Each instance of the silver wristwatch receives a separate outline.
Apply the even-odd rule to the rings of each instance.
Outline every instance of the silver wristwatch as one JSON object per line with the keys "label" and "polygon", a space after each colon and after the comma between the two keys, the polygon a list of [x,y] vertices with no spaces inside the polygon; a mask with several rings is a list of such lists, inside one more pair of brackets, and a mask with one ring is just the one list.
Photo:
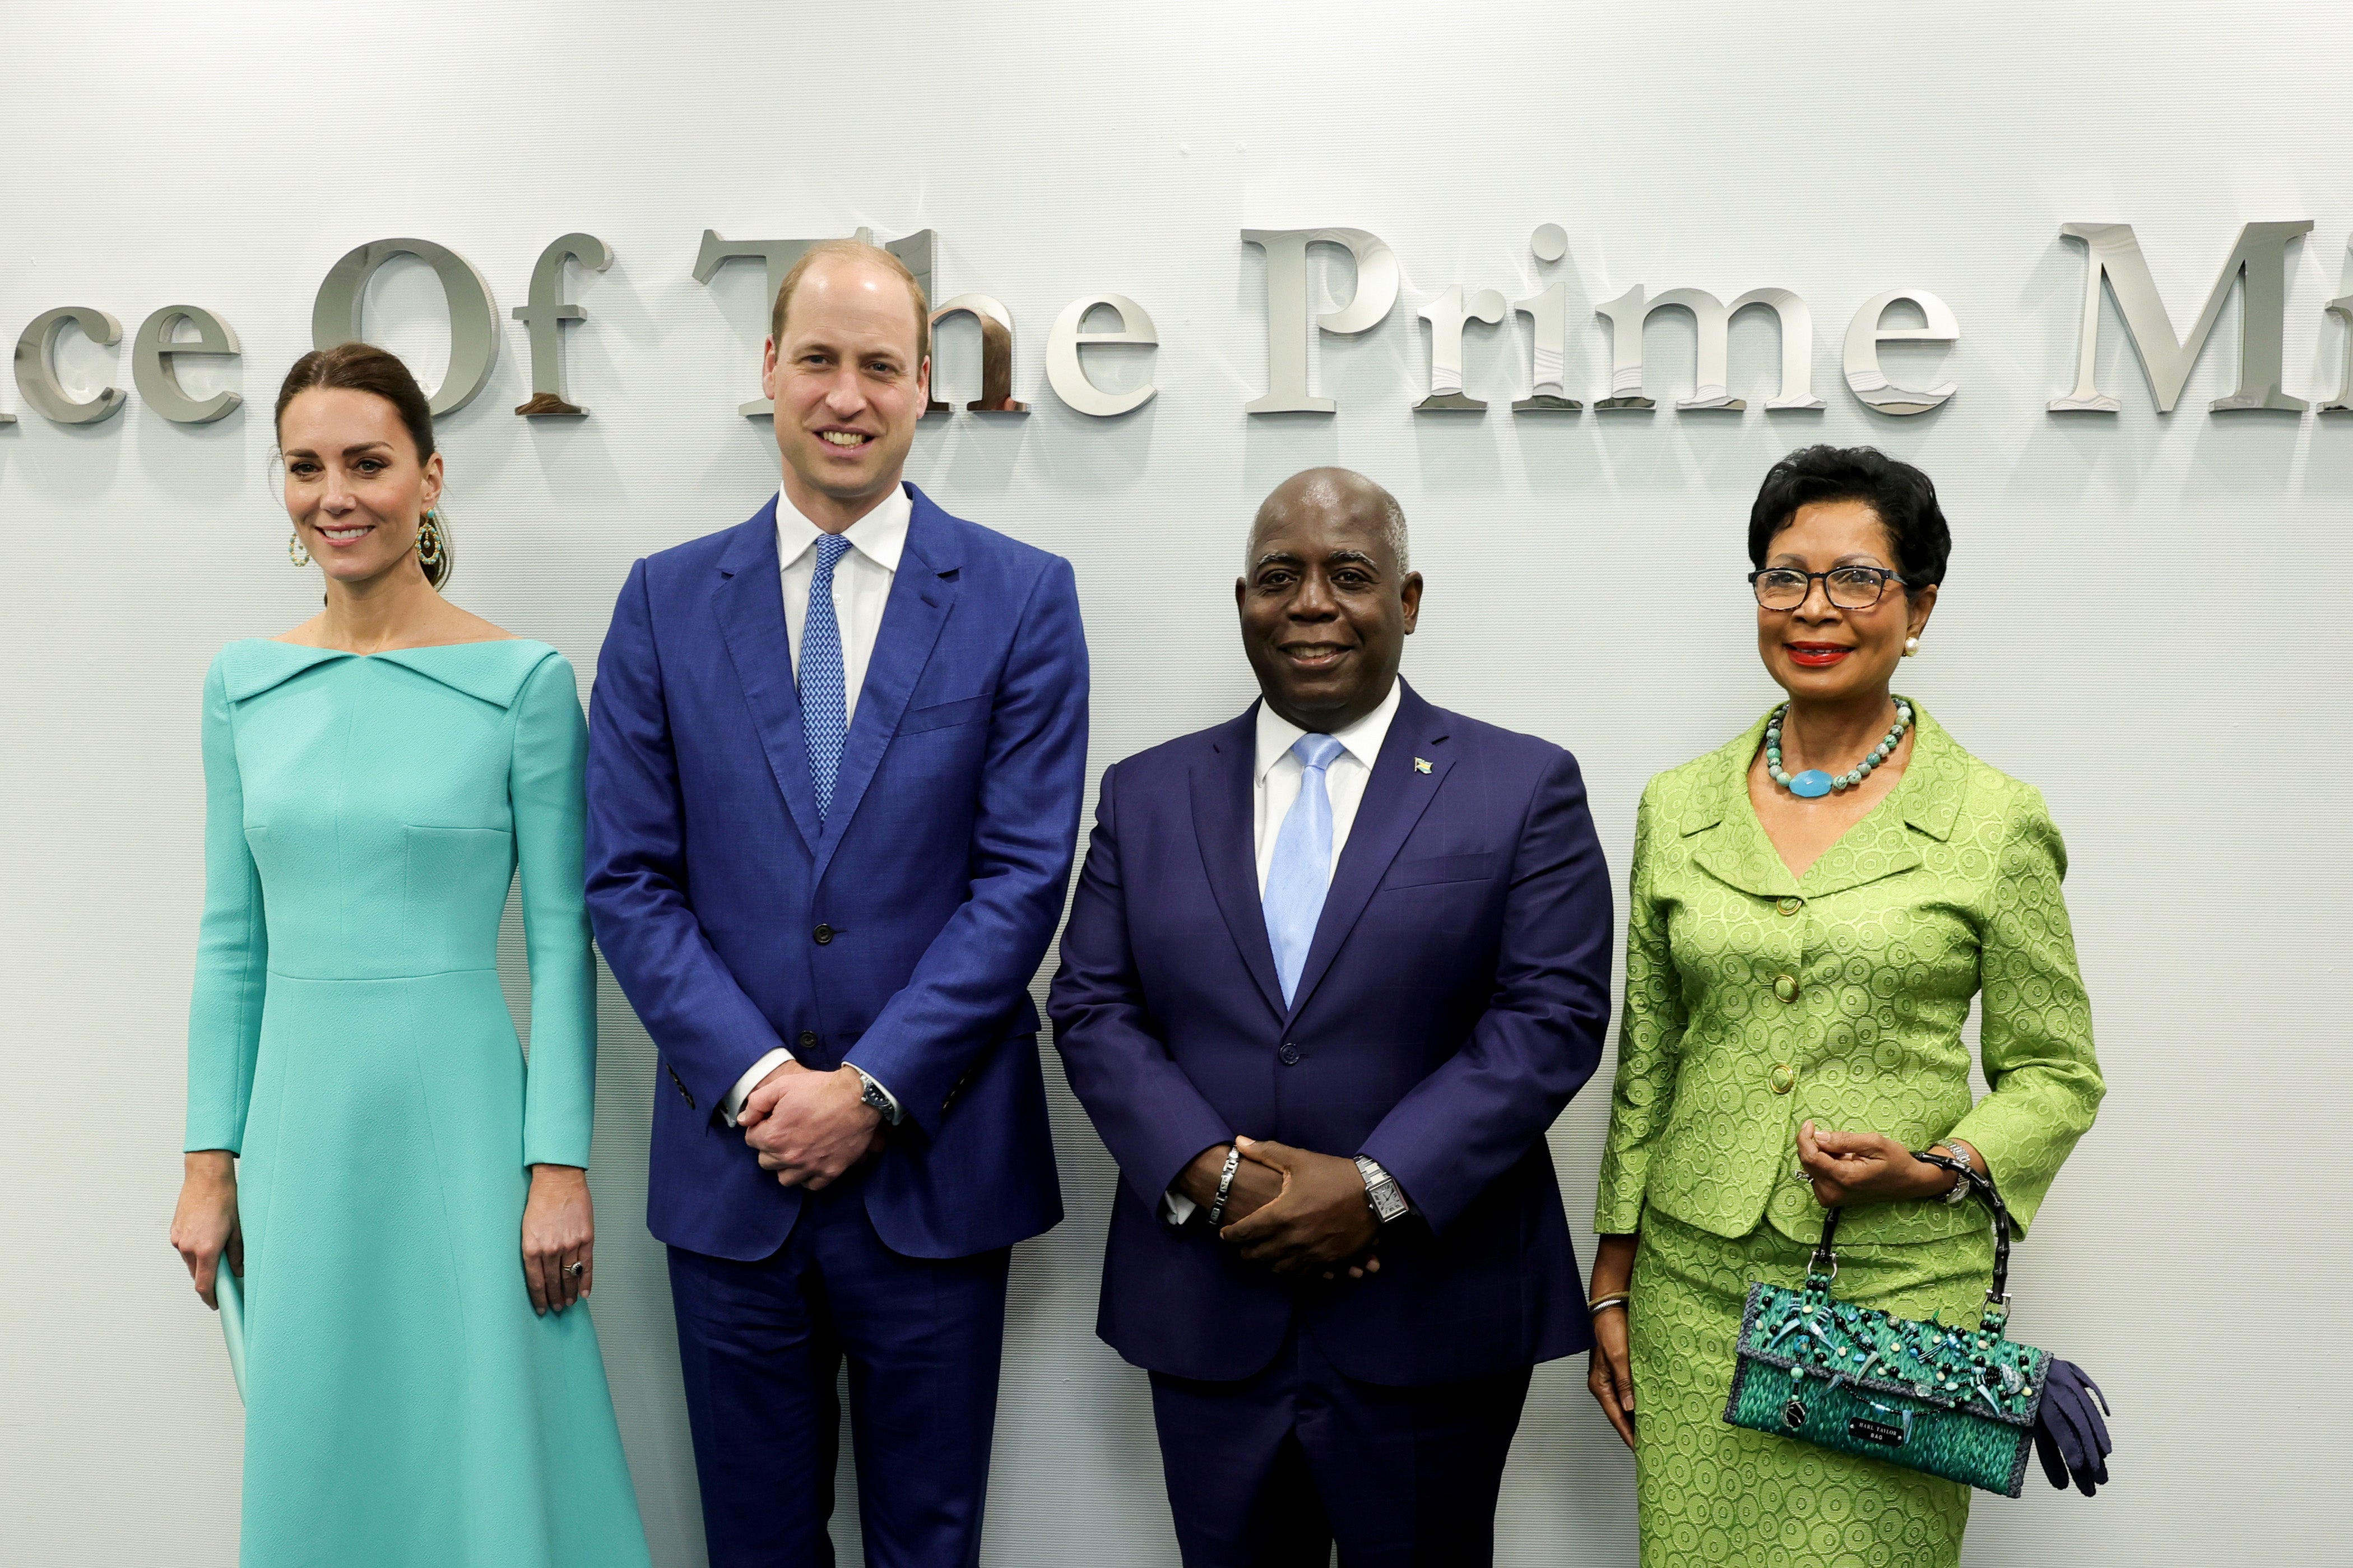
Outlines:
{"label": "silver wristwatch", "polygon": [[861,1080],[861,1102],[876,1110],[887,1125],[898,1125],[903,1118],[903,1111],[880,1084],[861,1068],[850,1064]]}
{"label": "silver wristwatch", "polygon": [[[1942,1196],[1942,1201],[1948,1205],[1957,1205],[1968,1200],[1973,1194],[1974,1184],[1968,1178],[1956,1173],[1952,1185]],[[1976,1160],[1976,1152],[1972,1146],[1960,1140],[1947,1138],[1937,1141],[1957,1158],[1974,1166]]]}
{"label": "silver wristwatch", "polygon": [[1386,1225],[1409,1213],[1409,1205],[1396,1181],[1375,1160],[1359,1153],[1354,1160],[1365,1182],[1367,1203],[1377,1222]]}

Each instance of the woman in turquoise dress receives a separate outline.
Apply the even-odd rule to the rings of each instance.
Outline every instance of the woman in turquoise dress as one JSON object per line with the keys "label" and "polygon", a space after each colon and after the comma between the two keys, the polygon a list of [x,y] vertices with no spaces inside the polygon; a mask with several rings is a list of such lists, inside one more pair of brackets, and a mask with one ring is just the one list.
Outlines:
{"label": "woman in turquoise dress", "polygon": [[[1591,1392],[1635,1454],[1641,1560],[1647,1568],[1957,1568],[1971,1500],[1967,1487],[1906,1468],[1725,1423],[1745,1297],[1755,1280],[1797,1286],[1829,1206],[1841,1208],[1836,1295],[1903,1316],[1974,1322],[1990,1281],[1993,1250],[1986,1212],[1915,1149],[1963,1157],[1997,1182],[2022,1237],[2105,1093],[2062,887],[2065,850],[2039,793],[1970,755],[1917,703],[1890,691],[1901,658],[1919,649],[1946,572],[1950,533],[1926,474],[1868,448],[1809,447],[1774,467],[1753,508],[1749,539],[1760,658],[1787,699],[1720,749],[1651,780],[1638,814],[1619,1058],[1597,1202]],[[1981,1002],[1979,1056],[1989,1092],[1973,1102],[1965,1023],[1974,996]]]}
{"label": "woman in turquoise dress", "polygon": [[[230,644],[206,681],[206,891],[191,1013],[185,1179],[172,1235],[208,1306],[224,1258],[241,1276],[248,1323],[242,1565],[256,1568],[641,1568],[649,1562],[586,1298],[594,1285],[588,1186],[595,1047],[593,965],[581,882],[585,732],[571,665],[551,647],[512,637],[439,597],[452,560],[427,401],[396,358],[350,343],[298,361],[277,404],[294,561],[322,565],[326,608],[285,637]],[[495,945],[511,880],[519,870],[532,982],[528,1065],[501,992]]]}

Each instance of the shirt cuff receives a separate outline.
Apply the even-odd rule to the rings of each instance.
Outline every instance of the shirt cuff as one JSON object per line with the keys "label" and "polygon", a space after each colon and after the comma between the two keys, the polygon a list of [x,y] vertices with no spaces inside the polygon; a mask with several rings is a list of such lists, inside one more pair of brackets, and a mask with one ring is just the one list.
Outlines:
{"label": "shirt cuff", "polygon": [[733,1127],[737,1125],[738,1113],[752,1089],[780,1065],[794,1059],[789,1050],[779,1047],[764,1055],[737,1081],[726,1097],[720,1110],[727,1125]]}
{"label": "shirt cuff", "polygon": [[1187,1223],[1198,1211],[1198,1205],[1172,1186],[1165,1194],[1161,1207],[1163,1218],[1172,1226],[1181,1226]]}

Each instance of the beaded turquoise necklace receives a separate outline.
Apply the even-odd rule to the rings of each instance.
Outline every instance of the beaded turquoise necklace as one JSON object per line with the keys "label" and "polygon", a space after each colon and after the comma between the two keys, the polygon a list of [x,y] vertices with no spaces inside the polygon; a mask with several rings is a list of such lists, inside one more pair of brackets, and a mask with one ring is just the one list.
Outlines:
{"label": "beaded turquoise necklace", "polygon": [[1783,770],[1780,746],[1783,723],[1789,707],[1787,701],[1775,710],[1767,724],[1765,743],[1768,774],[1775,783],[1794,795],[1812,799],[1855,787],[1892,754],[1913,722],[1914,713],[1907,701],[1897,697],[1894,726],[1854,770],[1836,776],[1819,769],[1808,769],[1792,777]]}

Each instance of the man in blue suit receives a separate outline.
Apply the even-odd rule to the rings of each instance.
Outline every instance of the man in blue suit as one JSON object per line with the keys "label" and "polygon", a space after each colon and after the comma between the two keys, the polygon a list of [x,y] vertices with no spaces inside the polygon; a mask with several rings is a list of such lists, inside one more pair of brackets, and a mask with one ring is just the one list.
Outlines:
{"label": "man in blue suit", "polygon": [[1049,1007],[1070,1081],[1119,1164],[1098,1332],[1148,1372],[1178,1542],[1190,1568],[1324,1568],[1336,1538],[1344,1566],[1490,1563],[1497,1489],[1534,1363],[1588,1349],[1588,1314],[1545,1132],[1598,1063],[1609,1005],[1611,897],[1576,761],[1559,747],[1433,707],[1397,677],[1422,597],[1396,500],[1358,474],[1319,468],[1285,481],[1259,510],[1236,591],[1243,641],[1263,699],[1236,720],[1140,753],[1108,771]]}
{"label": "man in blue suit", "polygon": [[784,464],[780,494],[743,524],[637,562],[620,595],[592,694],[587,898],[601,949],[660,1051],[648,1199],[650,1229],[668,1244],[685,1386],[713,1568],[830,1563],[839,1367],[847,1358],[865,1560],[880,1568],[976,1563],[1000,1364],[1008,1248],[1061,1217],[1029,986],[1062,910],[1084,781],[1088,667],[1071,565],[944,511],[900,475],[929,390],[927,309],[915,279],[885,250],[837,241],[815,248],[786,276],[776,302],[763,374]]}

